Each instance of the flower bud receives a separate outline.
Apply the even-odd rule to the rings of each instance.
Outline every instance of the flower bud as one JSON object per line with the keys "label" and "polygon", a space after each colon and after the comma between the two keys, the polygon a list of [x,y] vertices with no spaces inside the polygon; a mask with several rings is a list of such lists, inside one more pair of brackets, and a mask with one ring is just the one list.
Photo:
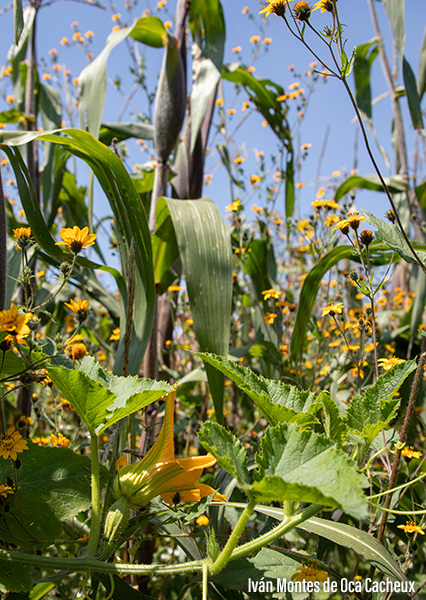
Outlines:
{"label": "flower bud", "polygon": [[304,22],[308,21],[311,15],[311,6],[305,0],[301,0],[295,5],[293,10],[294,10],[295,15],[298,20]]}
{"label": "flower bud", "polygon": [[360,240],[364,246],[368,247],[371,243],[373,240],[373,235],[372,231],[368,230],[364,230],[360,232],[359,237],[360,235]]}

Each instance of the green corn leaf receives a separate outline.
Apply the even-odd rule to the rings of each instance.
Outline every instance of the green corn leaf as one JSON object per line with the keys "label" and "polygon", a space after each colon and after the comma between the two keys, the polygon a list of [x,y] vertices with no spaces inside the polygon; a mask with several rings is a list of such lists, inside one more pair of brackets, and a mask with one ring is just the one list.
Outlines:
{"label": "green corn leaf", "polygon": [[293,362],[297,362],[303,349],[307,329],[312,310],[316,301],[318,290],[325,273],[342,259],[350,259],[352,256],[352,247],[342,245],[333,249],[315,265],[308,274],[304,281],[299,301],[295,324],[291,340],[290,351],[290,357]]}
{"label": "green corn leaf", "polygon": [[251,278],[258,301],[263,301],[262,291],[278,286],[276,279],[276,265],[273,247],[271,242],[264,239],[257,239],[252,241],[248,247],[250,251],[246,253],[243,265],[244,270]]}
{"label": "green corn leaf", "polygon": [[348,459],[346,453],[336,448],[334,441],[311,431],[302,430],[296,425],[281,424],[275,427],[269,427],[262,439],[261,446],[262,454],[255,457],[260,470],[254,472],[254,481],[250,490],[251,496],[261,501],[291,501],[316,503],[339,508],[358,519],[367,516],[367,502],[361,488],[368,486],[368,480],[357,471],[355,463]]}
{"label": "green corn leaf", "polygon": [[18,46],[24,27],[23,8],[22,4],[22,0],[14,0],[13,4],[14,10],[14,25],[15,45]]}
{"label": "green corn leaf", "polygon": [[152,16],[139,19],[132,25],[118,30],[109,35],[105,46],[101,53],[81,72],[78,78],[78,85],[80,98],[79,103],[80,120],[82,129],[86,129],[86,120],[88,130],[94,137],[98,139],[101,123],[102,115],[106,97],[107,83],[106,69],[109,56],[112,50],[129,36],[138,41],[154,47],[164,47],[167,43],[168,37],[161,20]]}
{"label": "green corn leaf", "polygon": [[403,56],[405,43],[405,25],[404,20],[405,4],[405,0],[383,0],[384,7],[388,17],[395,42],[401,57]]}
{"label": "green corn leaf", "polygon": [[170,270],[173,264],[179,257],[179,250],[174,229],[173,224],[167,204],[164,198],[160,197],[158,200],[156,210],[156,228],[152,238],[153,258],[155,283],[160,285],[160,295],[163,294],[176,278],[176,274]]}
{"label": "green corn leaf", "polygon": [[[377,175],[362,176],[354,175],[347,179],[337,188],[334,199],[337,202],[353,189],[357,188],[366,189],[374,191],[384,192],[384,189]],[[406,191],[409,187],[408,182],[399,175],[396,175],[390,178],[383,178],[390,192],[395,193]]]}
{"label": "green corn leaf", "polygon": [[282,87],[270,80],[264,79],[258,79],[240,67],[238,63],[234,63],[230,65],[225,65],[222,71],[222,78],[229,81],[242,85],[245,89],[259,111],[268,122],[274,132],[282,142],[285,140],[289,145],[291,142],[291,135],[288,123],[286,117],[286,110],[276,98],[284,94],[284,91]]}
{"label": "green corn leaf", "polygon": [[[183,200],[165,199],[173,224],[187,286],[188,294],[195,331],[200,348],[204,350],[227,355],[229,343],[232,291],[232,254],[229,233],[215,204],[210,199],[204,198],[196,200]],[[207,364],[206,370],[213,399],[218,423],[223,419],[223,400],[224,378]]]}
{"label": "green corn leaf", "polygon": [[293,215],[295,200],[294,173],[294,157],[292,151],[288,156],[286,171],[285,196],[285,214],[287,221],[287,234],[289,238],[290,232],[290,221]]}
{"label": "green corn leaf", "polygon": [[396,393],[407,378],[417,367],[416,360],[411,360],[394,366],[379,377],[373,385],[371,385],[363,395],[356,395],[352,400],[348,408],[345,419],[346,426],[349,432],[354,432],[361,435],[369,445],[380,431],[395,417],[400,404],[400,399],[394,397]]}
{"label": "green corn leaf", "polygon": [[116,138],[119,142],[127,139],[131,137],[153,140],[154,136],[154,129],[153,125],[146,123],[113,123],[105,122],[100,125],[99,139],[102,143],[108,146],[111,145],[112,139]]}
{"label": "green corn leaf", "polygon": [[296,423],[306,428],[318,422],[315,414],[321,405],[319,400],[311,391],[302,391],[293,386],[274,380],[266,379],[255,374],[252,370],[235,363],[225,357],[204,353],[197,353],[204,361],[220,371],[231,380],[254,401],[270,424],[274,425],[280,423]]}
{"label": "green corn leaf", "polygon": [[119,420],[154,402],[173,390],[172,386],[165,382],[160,382],[134,377],[118,377],[103,370],[93,357],[85,356],[78,370],[53,367],[48,368],[49,375],[56,386],[68,400],[74,409],[84,421],[90,432],[94,431],[97,436],[101,435],[105,429]]}
{"label": "green corn leaf", "polygon": [[379,52],[378,42],[377,38],[373,38],[370,42],[357,46],[354,64],[354,75],[356,91],[356,101],[359,108],[368,118],[372,119],[371,93],[370,78],[371,68],[373,63]]}
{"label": "green corn leaf", "polygon": [[247,467],[247,458],[246,453],[242,444],[238,439],[220,425],[213,422],[204,422],[198,432],[197,437],[203,447],[217,458],[219,465],[236,479],[241,487],[245,487],[250,485],[250,480]]}
{"label": "green corn leaf", "polygon": [[[373,536],[358,528],[346,524],[314,517],[305,521],[296,527],[298,528],[325,538],[339,545],[352,551],[361,556],[371,564],[375,566],[379,571],[391,579],[397,581],[407,581],[407,577],[387,549]],[[257,505],[255,509],[256,511],[281,521],[284,515],[283,510],[280,508]],[[235,506],[243,508],[247,505],[230,503]]]}
{"label": "green corn leaf", "polygon": [[[132,240],[134,240],[136,269],[136,304],[139,310],[135,311],[130,351],[129,374],[138,374],[149,339],[154,315],[155,288],[152,261],[151,239],[144,209],[130,177],[122,163],[115,153],[84,131],[75,129],[64,129],[62,137],[46,133],[38,133],[4,132],[0,138],[13,146],[18,146],[35,139],[59,144],[73,154],[82,159],[90,166],[107,196],[114,214],[114,220],[117,231],[123,274],[126,279],[129,261],[129,251]],[[71,256],[56,245],[47,228],[40,210],[31,180],[18,150],[3,145],[2,149],[6,152],[13,166],[21,199],[36,240],[46,253],[61,260],[70,260]],[[82,258],[78,258],[76,263],[84,267],[100,268],[109,272],[115,277],[124,303],[126,302],[127,294],[123,278],[116,269],[98,265]],[[120,373],[123,349],[123,343],[121,339],[114,367],[115,373]],[[125,314],[124,307],[122,313],[124,320]]]}
{"label": "green corn leaf", "polygon": [[410,113],[414,129],[424,129],[420,98],[418,92],[416,79],[412,69],[405,57],[403,57],[403,76],[406,94],[407,96]]}

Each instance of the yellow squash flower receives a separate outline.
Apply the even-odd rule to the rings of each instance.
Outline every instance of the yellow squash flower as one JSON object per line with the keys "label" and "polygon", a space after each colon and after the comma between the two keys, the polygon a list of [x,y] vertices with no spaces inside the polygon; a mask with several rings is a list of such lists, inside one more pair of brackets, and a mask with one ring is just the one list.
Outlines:
{"label": "yellow squash flower", "polygon": [[[180,459],[174,458],[174,444],[173,440],[175,392],[173,392],[167,397],[164,421],[159,435],[153,446],[142,460],[121,469],[117,475],[113,485],[113,490],[117,498],[126,497],[129,504],[137,508],[141,508],[145,506],[155,497],[161,494],[163,500],[171,504],[177,500],[181,502],[198,501],[203,497],[214,494],[214,490],[208,485],[196,483],[204,468],[215,464],[216,460],[211,454]],[[216,493],[215,500],[227,500],[221,494]]]}
{"label": "yellow squash flower", "polygon": [[89,234],[88,226],[81,229],[77,226],[72,227],[74,228],[62,228],[59,233],[59,234],[63,241],[55,243],[58,245],[66,245],[73,254],[78,254],[82,249],[92,245],[94,245],[97,235],[95,234]]}

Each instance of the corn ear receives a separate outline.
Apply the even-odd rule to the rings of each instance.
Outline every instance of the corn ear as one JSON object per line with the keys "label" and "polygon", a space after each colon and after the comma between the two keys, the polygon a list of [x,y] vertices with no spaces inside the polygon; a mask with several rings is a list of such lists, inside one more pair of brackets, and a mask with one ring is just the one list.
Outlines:
{"label": "corn ear", "polygon": [[185,116],[186,102],[185,70],[179,49],[173,37],[169,36],[169,42],[165,52],[156,95],[154,115],[154,142],[157,158],[160,163],[166,164],[171,153],[177,142]]}

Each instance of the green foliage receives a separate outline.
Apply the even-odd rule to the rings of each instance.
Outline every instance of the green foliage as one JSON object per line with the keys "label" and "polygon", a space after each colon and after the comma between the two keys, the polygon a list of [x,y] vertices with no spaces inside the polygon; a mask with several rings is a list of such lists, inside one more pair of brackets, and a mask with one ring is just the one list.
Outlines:
{"label": "green foliage", "polygon": [[225,586],[229,589],[234,590],[247,590],[249,577],[255,583],[261,582],[264,577],[265,581],[272,580],[275,587],[276,579],[285,579],[290,580],[297,567],[306,562],[309,557],[298,555],[286,556],[285,550],[279,551],[268,548],[262,548],[260,552],[253,558],[246,558],[237,560],[230,563],[222,572],[215,576],[214,580],[217,584]]}
{"label": "green foliage", "polygon": [[394,397],[405,380],[416,368],[417,365],[415,360],[411,360],[394,366],[379,377],[374,384],[370,385],[363,395],[356,395],[352,400],[347,411],[345,421],[348,431],[356,433],[365,439],[368,447],[380,431],[395,417],[400,403],[400,399]]}
{"label": "green foliage", "polygon": [[[91,503],[90,472],[90,460],[65,448],[44,448],[29,442],[28,449],[19,455],[22,465],[18,473],[18,490],[13,494],[8,496],[7,501],[11,510],[0,515],[0,537],[3,541],[15,544],[23,541],[50,545],[54,540],[59,539],[62,531],[61,521],[68,519],[89,508]],[[14,477],[11,461],[2,460],[0,462],[0,482],[5,482],[8,477]],[[102,467],[101,475],[104,480],[106,469]]]}
{"label": "green foliage", "polygon": [[10,563],[0,562],[0,591],[4,593],[9,592],[29,592],[32,588],[32,574],[29,566]]}
{"label": "green foliage", "polygon": [[[359,188],[374,191],[385,192],[378,176],[374,175],[364,176],[352,175],[339,186],[335,193],[334,199],[337,203],[341,199],[348,193],[356,188]],[[390,178],[383,178],[388,188],[391,193],[397,193],[402,191],[406,191],[408,186],[407,181],[398,175],[396,175]]]}
{"label": "green foliage", "polygon": [[405,89],[412,121],[414,129],[424,129],[420,97],[419,97],[416,79],[412,68],[404,56],[403,61],[403,74]]}
{"label": "green foliage", "polygon": [[62,392],[85,423],[90,432],[95,432],[98,436],[110,426],[118,421],[157,400],[174,389],[169,384],[136,377],[118,377],[107,372],[91,357],[85,356],[78,370],[55,367],[48,368],[49,375],[56,386]]}
{"label": "green foliage", "polygon": [[250,493],[260,501],[288,501],[317,503],[339,508],[357,518],[361,518],[367,514],[367,503],[361,488],[367,487],[367,480],[357,472],[355,464],[347,458],[346,454],[336,448],[333,441],[311,431],[303,431],[296,425],[281,424],[276,427],[267,429],[261,444],[262,455],[256,455],[256,462],[260,469],[254,473],[254,480]]}
{"label": "green foliage", "polygon": [[198,436],[199,441],[205,449],[216,457],[221,467],[237,479],[239,485],[244,488],[248,487],[250,482],[247,467],[247,458],[246,453],[240,441],[234,436],[217,423],[207,422],[202,425],[199,431]]}
{"label": "green foliage", "polygon": [[356,101],[359,108],[370,120],[372,117],[371,96],[370,75],[372,65],[379,52],[378,42],[377,38],[373,38],[370,42],[357,46],[354,64],[354,74],[356,90]]}
{"label": "green foliage", "polygon": [[[151,242],[145,213],[131,179],[119,158],[109,149],[82,130],[69,129],[62,131],[70,137],[34,133],[26,134],[12,132],[8,137],[8,144],[12,146],[26,143],[32,139],[39,138],[56,144],[60,144],[73,154],[83,159],[92,168],[107,196],[114,214],[115,225],[118,231],[119,246],[124,276],[127,275],[130,247],[133,239],[135,248],[136,276],[136,302],[140,309],[135,312],[130,350],[129,373],[134,374],[138,373],[149,340],[154,314],[155,287],[153,271]],[[52,238],[45,224],[29,174],[19,153],[5,145],[4,150],[8,156],[14,169],[22,202],[35,239],[48,255],[61,260],[70,260],[70,255],[59,249]],[[92,263],[86,259],[78,258],[76,262],[84,267],[99,268],[111,273],[115,277],[124,303],[127,303],[127,293],[122,277],[116,269]],[[116,373],[121,372],[123,345],[121,340],[114,367]],[[123,321],[126,316],[123,309]]]}
{"label": "green foliage", "polygon": [[[330,520],[325,520],[317,517],[313,517],[298,526],[299,528],[327,539],[354,552],[366,559],[369,563],[373,565],[382,573],[393,580],[407,581],[406,576],[390,553],[376,538],[362,530],[344,523],[335,522]],[[278,520],[282,520],[283,516],[283,510],[279,508],[261,506],[257,506],[255,510]]]}
{"label": "green foliage", "polygon": [[[229,235],[218,209],[207,197],[196,201],[188,200],[184,201],[170,199],[166,200],[173,224],[183,268],[195,330],[200,348],[204,351],[227,354],[229,342],[229,326],[231,314],[232,288],[232,255]],[[217,419],[221,421],[223,413],[223,399],[224,379],[215,370],[206,367],[207,373],[216,411]]]}
{"label": "green foliage", "polygon": [[324,420],[323,418],[325,432],[327,437],[337,442],[338,447],[342,448],[346,442],[347,432],[347,428],[344,420],[340,414],[337,405],[327,392],[323,392],[321,395],[321,400],[323,404],[324,412]]}
{"label": "green foliage", "polygon": [[301,426],[308,427],[318,422],[315,414],[320,406],[320,399],[308,391],[300,391],[296,387],[274,380],[269,380],[257,375],[250,369],[241,366],[226,358],[205,353],[198,353],[197,355],[235,382],[237,386],[253,400],[271,425],[275,425],[279,423],[297,423]]}
{"label": "green foliage", "polygon": [[[410,263],[417,264],[417,261],[413,255],[397,224],[383,221],[379,219],[364,209],[363,212],[366,217],[367,221],[377,228],[376,235],[377,240],[383,242],[393,250],[397,251],[403,259]],[[416,250],[416,254],[424,264],[426,260],[426,251]]]}

